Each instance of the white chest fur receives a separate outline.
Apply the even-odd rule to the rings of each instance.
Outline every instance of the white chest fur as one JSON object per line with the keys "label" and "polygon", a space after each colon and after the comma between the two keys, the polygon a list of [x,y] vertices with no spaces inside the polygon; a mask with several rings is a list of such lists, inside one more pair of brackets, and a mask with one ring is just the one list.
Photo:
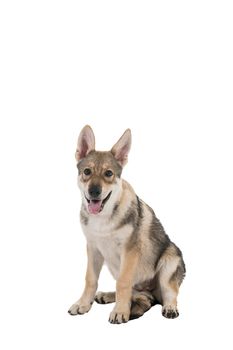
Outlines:
{"label": "white chest fur", "polygon": [[83,225],[83,230],[88,242],[98,250],[104,258],[104,260],[114,278],[117,279],[119,275],[120,267],[120,259],[123,248],[126,242],[129,238],[131,234],[133,229],[131,225],[124,225],[121,229],[116,229],[116,222],[107,220],[105,217],[99,216],[91,216],[87,225]]}

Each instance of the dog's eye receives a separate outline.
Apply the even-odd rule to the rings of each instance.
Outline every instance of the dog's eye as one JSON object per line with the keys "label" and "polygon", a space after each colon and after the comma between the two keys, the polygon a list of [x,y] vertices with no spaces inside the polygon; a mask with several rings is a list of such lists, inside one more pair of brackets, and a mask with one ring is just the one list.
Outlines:
{"label": "dog's eye", "polygon": [[87,176],[91,175],[91,169],[87,168],[85,169],[84,170],[84,174]]}
{"label": "dog's eye", "polygon": [[105,171],[104,175],[107,177],[111,177],[113,174],[114,173],[110,170],[106,170],[108,171]]}

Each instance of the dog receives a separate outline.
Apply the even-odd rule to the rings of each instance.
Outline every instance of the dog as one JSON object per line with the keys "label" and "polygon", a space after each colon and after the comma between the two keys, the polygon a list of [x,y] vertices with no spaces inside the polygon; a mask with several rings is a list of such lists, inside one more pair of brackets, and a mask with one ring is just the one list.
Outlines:
{"label": "dog", "polygon": [[[121,178],[123,168],[126,164],[131,146],[131,132],[128,128],[110,151],[102,152],[95,150],[95,137],[91,127],[87,125],[82,130],[79,136],[75,155],[78,169],[78,184],[81,191],[82,203],[80,215],[81,225],[87,241],[87,253],[88,259],[84,292],[80,299],[70,307],[68,312],[72,315],[83,314],[89,311],[94,301],[101,304],[116,303],[109,317],[109,323],[120,324],[141,316],[155,304],[162,304],[162,316],[170,319],[178,317],[177,300],[178,291],[186,272],[181,251],[169,238],[160,222],[155,215],[153,210],[136,195],[130,184]],[[116,281],[116,292],[105,293],[99,291],[96,295],[99,275],[104,262]]]}

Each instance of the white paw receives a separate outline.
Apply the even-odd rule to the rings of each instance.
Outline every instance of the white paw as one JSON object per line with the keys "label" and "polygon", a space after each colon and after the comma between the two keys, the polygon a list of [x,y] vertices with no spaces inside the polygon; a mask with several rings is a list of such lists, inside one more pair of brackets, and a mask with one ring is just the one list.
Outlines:
{"label": "white paw", "polygon": [[88,312],[90,309],[92,305],[92,303],[86,304],[84,304],[79,301],[77,302],[71,306],[69,310],[68,311],[69,314],[72,315],[79,315],[77,314],[81,315]]}
{"label": "white paw", "polygon": [[114,310],[110,313],[109,320],[109,322],[114,324],[118,324],[125,323],[129,321],[130,313],[131,312],[127,310],[125,311],[117,311],[116,309],[112,309]]}

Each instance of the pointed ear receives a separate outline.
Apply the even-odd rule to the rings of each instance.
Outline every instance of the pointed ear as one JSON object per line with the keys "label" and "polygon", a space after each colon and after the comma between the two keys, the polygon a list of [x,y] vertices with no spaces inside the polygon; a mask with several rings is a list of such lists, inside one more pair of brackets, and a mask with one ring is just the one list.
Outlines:
{"label": "pointed ear", "polygon": [[111,150],[111,152],[114,156],[117,161],[122,167],[127,163],[128,157],[129,152],[131,147],[131,130],[129,129],[127,129],[118,141],[113,147]]}
{"label": "pointed ear", "polygon": [[90,126],[86,125],[81,131],[78,139],[77,148],[75,155],[75,157],[78,162],[82,159],[88,155],[88,153],[95,149],[95,137],[93,131]]}

